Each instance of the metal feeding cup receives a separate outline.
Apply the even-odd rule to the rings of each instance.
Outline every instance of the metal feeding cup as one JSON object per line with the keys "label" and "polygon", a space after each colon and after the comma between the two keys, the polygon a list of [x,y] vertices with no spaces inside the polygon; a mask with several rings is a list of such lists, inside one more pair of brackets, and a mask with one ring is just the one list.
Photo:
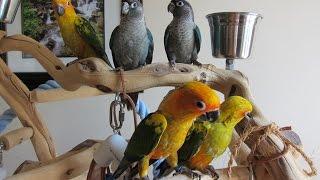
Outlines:
{"label": "metal feeding cup", "polygon": [[20,4],[21,0],[0,0],[0,22],[6,23],[10,23],[11,24],[14,20],[16,14]]}
{"label": "metal feeding cup", "polygon": [[245,59],[249,57],[251,52],[255,28],[258,19],[263,17],[260,15],[255,13],[247,12],[223,12],[217,13],[210,14],[206,16],[209,22],[211,36],[212,52],[213,56],[217,58],[226,58],[226,69],[233,69],[233,63],[234,59]]}

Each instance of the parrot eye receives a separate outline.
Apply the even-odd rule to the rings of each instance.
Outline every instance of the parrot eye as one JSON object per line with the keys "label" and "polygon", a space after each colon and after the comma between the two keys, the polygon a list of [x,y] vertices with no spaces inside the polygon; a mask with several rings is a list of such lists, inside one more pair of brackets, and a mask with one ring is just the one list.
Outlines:
{"label": "parrot eye", "polygon": [[69,0],[67,3],[68,7],[70,4]]}
{"label": "parrot eye", "polygon": [[132,8],[136,8],[137,7],[137,3],[135,2],[134,1],[131,5]]}
{"label": "parrot eye", "polygon": [[180,1],[176,3],[176,6],[180,7],[184,6],[184,3],[181,1]]}
{"label": "parrot eye", "polygon": [[205,110],[206,108],[206,106],[204,102],[202,101],[198,101],[197,100],[196,105],[200,110]]}

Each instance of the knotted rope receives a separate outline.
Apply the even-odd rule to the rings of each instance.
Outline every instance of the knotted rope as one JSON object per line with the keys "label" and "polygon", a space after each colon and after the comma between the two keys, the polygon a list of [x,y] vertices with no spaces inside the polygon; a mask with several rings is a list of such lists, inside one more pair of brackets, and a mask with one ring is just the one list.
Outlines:
{"label": "knotted rope", "polygon": [[[263,132],[258,138],[252,147],[251,151],[248,157],[248,160],[249,164],[256,164],[269,162],[280,158],[285,155],[288,151],[289,150],[289,146],[293,147],[296,151],[300,153],[304,159],[308,164],[311,170],[309,173],[307,170],[302,170],[309,176],[314,176],[318,173],[312,161],[303,151],[300,147],[293,143],[285,137],[283,136],[284,135],[280,132],[289,128],[280,128],[274,123],[269,124],[271,125],[261,126],[262,127],[256,126],[248,125],[245,129],[243,133],[233,146],[231,150],[231,155],[228,164],[228,174],[230,178],[231,176],[232,170],[231,168],[233,161],[234,158],[237,157],[242,143],[244,143],[252,133],[261,131]],[[272,134],[273,134],[282,140],[284,144],[284,149],[282,152],[272,155],[268,157],[264,157],[257,160],[255,157],[256,150],[260,143],[267,138],[267,137]]]}
{"label": "knotted rope", "polygon": [[[121,83],[122,92],[121,93],[122,97],[129,102],[131,107],[132,107],[132,109],[136,110],[135,104],[131,98],[126,92],[125,83],[123,73],[123,69],[120,69],[119,71]],[[133,111],[134,122],[135,128],[138,126],[137,115],[136,111]]]}

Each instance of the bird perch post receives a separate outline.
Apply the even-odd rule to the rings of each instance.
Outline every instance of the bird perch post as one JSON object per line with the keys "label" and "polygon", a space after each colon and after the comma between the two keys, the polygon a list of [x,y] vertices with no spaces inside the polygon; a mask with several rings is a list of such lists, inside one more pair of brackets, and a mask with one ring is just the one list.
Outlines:
{"label": "bird perch post", "polygon": [[[32,128],[33,134],[31,138],[36,154],[41,162],[46,162],[46,165],[34,169],[11,177],[13,179],[18,179],[23,175],[32,179],[37,172],[48,173],[48,170],[53,171],[57,170],[54,177],[67,177],[62,175],[68,170],[68,164],[72,163],[73,171],[85,173],[87,170],[90,158],[82,158],[83,155],[90,155],[95,146],[86,149],[79,152],[75,152],[55,159],[55,149],[49,132],[46,126],[43,122],[35,106],[36,103],[95,96],[107,93],[112,93],[121,91],[120,77],[119,72],[111,70],[102,60],[95,58],[90,58],[77,60],[66,66],[45,47],[34,40],[22,35],[17,35],[5,37],[5,32],[0,32],[0,53],[5,53],[9,51],[21,51],[32,55],[64,89],[59,89],[44,91],[31,91],[12,73],[4,62],[0,60],[0,94],[6,101],[16,112],[23,126]],[[135,70],[123,72],[124,83],[126,92],[135,92],[155,87],[168,86],[179,86],[187,82],[195,80],[206,82],[213,88],[227,96],[231,94],[236,95],[240,95],[254,103],[254,100],[249,88],[248,79],[240,71],[230,71],[219,69],[212,65],[204,65],[201,67],[183,64],[177,64],[174,71],[166,64],[152,64]],[[281,156],[275,159],[258,164],[253,164],[253,173],[258,179],[268,176],[273,179],[305,179],[311,177],[297,165],[296,160],[292,154],[292,147]],[[268,157],[273,154],[278,154],[282,152],[285,146],[282,139],[271,133],[264,138],[256,148],[254,158],[259,159],[259,158]],[[247,168],[241,168],[241,165],[248,166],[247,159],[259,135],[260,131],[256,132],[240,146],[239,154],[235,159],[239,167],[234,170],[233,175],[249,176]],[[253,120],[244,120],[237,128],[230,147],[232,147],[248,125],[261,127],[271,124],[262,114],[258,107],[254,104]],[[226,177],[226,170],[220,170],[221,177]]]}

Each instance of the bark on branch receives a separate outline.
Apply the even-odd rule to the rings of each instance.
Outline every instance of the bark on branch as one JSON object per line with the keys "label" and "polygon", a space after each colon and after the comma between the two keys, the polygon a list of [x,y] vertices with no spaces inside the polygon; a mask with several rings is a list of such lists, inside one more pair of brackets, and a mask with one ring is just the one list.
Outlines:
{"label": "bark on branch", "polygon": [[[33,55],[55,80],[65,89],[71,91],[77,90],[82,86],[90,86],[91,88],[96,88],[106,93],[118,92],[122,90],[119,72],[111,70],[102,60],[95,58],[89,58],[75,61],[66,66],[46,48],[30,38],[20,35],[5,37],[0,40],[0,53],[11,51],[21,51]],[[247,78],[240,71],[228,71],[214,67],[213,65],[204,65],[201,67],[183,64],[177,64],[174,71],[165,63],[163,64],[152,64],[139,69],[123,72],[123,76],[126,92],[135,92],[155,87],[168,86],[178,86],[193,80],[205,81],[212,87],[221,92],[226,96],[233,95],[241,95],[254,103],[254,100],[250,90]],[[41,144],[45,140],[50,148],[52,144],[47,131],[38,118],[32,119],[29,114],[37,114],[33,104],[28,101],[30,96],[29,91],[19,82],[20,86],[7,89],[5,85],[13,86],[18,82],[17,78],[12,84],[12,73],[8,73],[7,67],[2,63],[0,63],[1,72],[0,87],[0,94],[9,102],[11,106],[16,108],[26,125],[36,128],[34,132],[38,142],[34,144],[36,149],[40,148],[37,145],[42,136]],[[270,176],[276,179],[304,179],[308,177],[297,165],[291,153],[287,153],[279,159],[263,164]],[[271,135],[256,149],[260,156],[266,156],[281,152],[284,146],[281,140],[275,136]],[[241,134],[246,124],[250,123],[256,125],[263,126],[272,123],[266,119],[255,104],[253,113],[254,121],[249,122],[245,121],[237,127],[237,133]],[[48,101],[56,99],[52,97],[64,91],[59,90],[57,91],[47,91],[48,95],[44,94],[37,96],[42,93],[34,92],[32,97],[34,101]],[[84,96],[98,95],[102,93],[95,90],[88,92],[82,90],[81,95],[77,95],[73,96],[72,93],[60,99]],[[249,149],[244,145],[241,150],[242,153],[238,161],[241,165],[249,153]],[[30,110],[27,111],[21,103],[13,103],[19,100],[30,104]],[[249,148],[253,148],[254,140],[250,140],[245,143]],[[52,155],[53,150],[49,148]]]}

